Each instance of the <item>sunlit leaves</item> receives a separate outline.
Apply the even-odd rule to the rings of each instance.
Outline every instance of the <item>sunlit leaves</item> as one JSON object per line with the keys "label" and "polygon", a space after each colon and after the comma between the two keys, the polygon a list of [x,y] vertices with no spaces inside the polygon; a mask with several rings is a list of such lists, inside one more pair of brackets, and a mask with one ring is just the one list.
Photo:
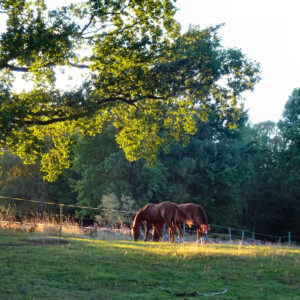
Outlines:
{"label": "sunlit leaves", "polygon": [[117,129],[118,133],[116,137],[116,141],[121,147],[123,149],[128,160],[133,161],[143,157],[147,159],[150,162],[154,160],[157,150],[160,148],[164,141],[162,137],[159,134],[161,130],[160,123],[163,118],[163,111],[160,106],[159,102],[149,100],[138,106],[128,106],[118,105],[113,111],[117,118],[114,124]]}
{"label": "sunlit leaves", "polygon": [[[117,130],[115,139],[130,161],[145,158],[150,164],[154,161],[159,148],[167,149],[173,142],[179,140],[186,144],[189,135],[194,134],[196,129],[195,118],[200,117],[204,122],[214,108],[223,119],[225,125],[234,128],[241,111],[241,95],[244,91],[251,90],[259,78],[258,65],[246,59],[240,50],[222,48],[218,34],[219,26],[202,29],[192,26],[187,33],[181,34],[179,26],[174,19],[175,8],[173,0],[121,1],[108,0],[104,1],[95,0],[72,5],[48,12],[42,1],[35,2],[2,0],[0,6],[7,14],[8,18],[6,31],[0,36],[1,43],[0,48],[0,90],[1,141],[27,161],[32,162],[41,156],[42,166],[48,180],[54,180],[63,167],[69,167],[68,156],[75,136],[79,134],[86,135],[94,135],[100,133],[105,123],[113,122]],[[61,91],[56,88],[55,70],[57,66],[73,67],[91,70],[81,86],[73,90]],[[19,93],[13,91],[13,85],[5,85],[5,77],[13,81],[12,72],[26,72],[28,81],[33,85],[33,90]]]}

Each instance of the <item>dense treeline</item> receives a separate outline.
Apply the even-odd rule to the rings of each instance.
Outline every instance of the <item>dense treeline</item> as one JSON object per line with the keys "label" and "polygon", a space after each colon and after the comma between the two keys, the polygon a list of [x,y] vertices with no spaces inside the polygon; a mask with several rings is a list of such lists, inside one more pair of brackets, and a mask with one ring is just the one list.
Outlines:
{"label": "dense treeline", "polygon": [[[174,144],[166,151],[160,152],[154,165],[149,166],[144,159],[134,162],[129,162],[115,141],[115,135],[119,134],[113,126],[107,125],[103,133],[90,137],[78,138],[78,144],[72,148],[71,167],[65,170],[54,183],[44,182],[38,166],[23,165],[21,160],[6,151],[2,159],[2,174],[0,184],[0,195],[50,201],[60,203],[134,211],[149,202],[157,202],[169,200],[179,203],[192,201],[203,205],[207,211],[210,223],[247,228],[257,232],[272,233],[278,235],[291,231],[296,234],[300,233],[300,89],[295,89],[286,104],[281,121],[277,124],[270,122],[249,125],[245,111],[238,122],[236,129],[229,129],[217,113],[211,113],[208,122],[203,122],[199,119],[197,125],[198,130],[185,145]],[[116,220],[116,213],[108,210],[98,216],[84,209],[80,215]],[[123,221],[130,221],[128,215],[118,217]]]}

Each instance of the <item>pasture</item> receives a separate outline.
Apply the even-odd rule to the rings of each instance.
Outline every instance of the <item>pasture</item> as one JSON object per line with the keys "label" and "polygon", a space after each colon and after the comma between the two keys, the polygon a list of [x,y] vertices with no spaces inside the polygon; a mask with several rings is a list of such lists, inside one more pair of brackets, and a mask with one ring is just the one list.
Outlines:
{"label": "pasture", "polygon": [[[56,238],[36,236],[23,233],[10,233],[0,233],[0,299],[7,299],[188,299],[283,299],[300,299],[300,248],[293,248],[274,246],[247,246],[228,244],[202,244],[188,243],[184,244],[163,242],[159,243],[123,240],[78,238]],[[175,293],[195,292],[202,293],[221,292],[228,288],[228,292],[222,295],[188,297],[188,295],[177,297],[166,292],[162,287]]]}

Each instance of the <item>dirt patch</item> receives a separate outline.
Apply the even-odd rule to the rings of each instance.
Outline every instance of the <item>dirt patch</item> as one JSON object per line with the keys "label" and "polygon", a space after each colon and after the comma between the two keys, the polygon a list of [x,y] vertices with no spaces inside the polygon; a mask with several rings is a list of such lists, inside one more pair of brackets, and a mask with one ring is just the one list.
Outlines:
{"label": "dirt patch", "polygon": [[68,241],[62,239],[54,238],[43,238],[37,237],[39,238],[33,238],[29,240],[26,240],[21,243],[2,243],[1,242],[0,247],[14,247],[33,246],[42,246],[59,245],[63,245],[68,243]]}

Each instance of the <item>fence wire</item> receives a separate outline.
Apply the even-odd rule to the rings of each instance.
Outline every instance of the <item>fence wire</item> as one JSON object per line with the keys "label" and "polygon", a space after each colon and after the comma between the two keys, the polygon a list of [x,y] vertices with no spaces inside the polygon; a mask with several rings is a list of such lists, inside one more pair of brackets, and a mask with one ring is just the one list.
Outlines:
{"label": "fence wire", "polygon": [[[81,225],[90,223],[90,225],[95,227],[95,224],[100,225],[106,225],[109,223],[110,219],[104,216],[97,218],[78,217],[68,214],[63,214],[63,207],[82,210],[83,209],[102,212],[112,212],[122,214],[126,214],[130,216],[132,221],[137,212],[135,211],[120,210],[114,209],[107,209],[99,207],[93,207],[59,203],[57,203],[46,201],[35,200],[4,196],[0,195],[0,199],[5,199],[10,200],[27,202],[28,203],[39,204],[43,206],[52,206],[57,209],[56,213],[48,212],[45,209],[41,212],[28,211],[12,208],[10,209],[16,214],[14,215],[22,220],[14,223],[22,223],[23,214],[27,216],[26,220],[31,219],[31,221],[40,219],[43,220],[55,220],[61,226],[64,222],[68,221],[81,224]],[[300,237],[291,234],[289,231],[286,236],[282,236],[262,233],[253,232],[246,229],[236,228],[213,224],[209,224],[211,231],[207,233],[207,237],[212,239],[221,237],[230,240],[238,239],[251,241],[262,240],[283,243],[285,240],[290,246],[292,242],[300,243]],[[196,230],[184,227],[185,234],[196,235]],[[3,215],[0,210],[0,218],[2,214],[2,220],[0,220],[2,224],[9,221],[3,219]]]}

